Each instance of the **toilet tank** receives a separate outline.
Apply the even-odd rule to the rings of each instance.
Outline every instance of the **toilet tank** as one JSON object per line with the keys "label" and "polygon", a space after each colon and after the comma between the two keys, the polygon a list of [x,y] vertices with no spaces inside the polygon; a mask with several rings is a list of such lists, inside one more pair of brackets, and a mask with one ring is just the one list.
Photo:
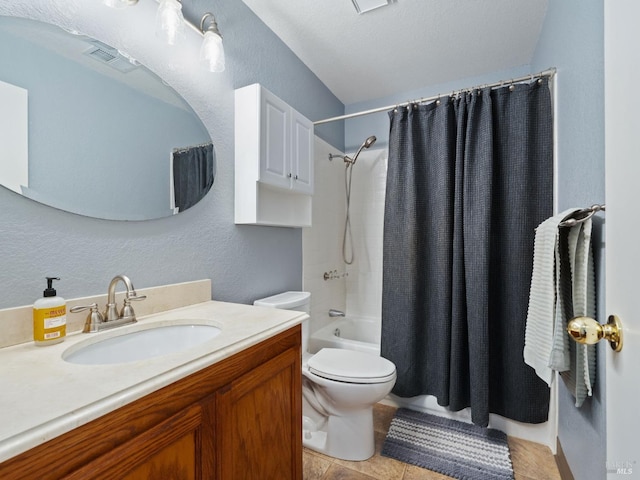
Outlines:
{"label": "toilet tank", "polygon": [[[310,314],[310,292],[298,291],[287,291],[282,293],[254,301],[254,306],[260,306],[299,311]],[[302,349],[303,354],[308,351],[308,342],[310,334],[310,323],[308,318],[301,323],[302,331],[301,335]]]}
{"label": "toilet tank", "polygon": [[288,310],[302,311],[306,313],[310,313],[310,293],[301,291],[289,291],[260,299],[254,301],[254,305],[259,306],[263,306]]}

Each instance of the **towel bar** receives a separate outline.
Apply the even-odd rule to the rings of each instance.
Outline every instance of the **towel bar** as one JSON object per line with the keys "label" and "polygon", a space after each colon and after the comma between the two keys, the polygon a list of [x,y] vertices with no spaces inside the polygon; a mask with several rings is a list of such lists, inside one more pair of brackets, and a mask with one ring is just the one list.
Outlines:
{"label": "towel bar", "polygon": [[606,209],[604,204],[601,205],[595,204],[590,207],[578,210],[572,213],[566,217],[560,222],[559,227],[571,227],[583,222],[590,218],[598,212],[601,211],[605,211]]}

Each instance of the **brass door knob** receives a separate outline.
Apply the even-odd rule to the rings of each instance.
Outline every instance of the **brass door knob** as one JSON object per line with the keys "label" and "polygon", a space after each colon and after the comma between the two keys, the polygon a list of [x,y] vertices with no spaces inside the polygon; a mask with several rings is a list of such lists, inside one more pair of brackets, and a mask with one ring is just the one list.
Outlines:
{"label": "brass door knob", "polygon": [[609,315],[607,324],[602,325],[592,318],[588,317],[575,317],[567,324],[567,331],[572,339],[578,343],[591,345],[596,343],[603,338],[609,342],[612,349],[617,352],[621,351],[623,345],[622,326],[619,318],[615,315]]}

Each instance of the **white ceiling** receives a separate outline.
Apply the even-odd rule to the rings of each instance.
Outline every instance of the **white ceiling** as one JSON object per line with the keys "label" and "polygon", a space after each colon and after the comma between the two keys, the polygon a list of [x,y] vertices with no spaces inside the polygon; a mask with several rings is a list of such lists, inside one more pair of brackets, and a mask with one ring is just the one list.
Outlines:
{"label": "white ceiling", "polygon": [[390,5],[358,15],[351,0],[243,0],[246,5],[271,28],[345,105],[384,97],[450,81],[529,64],[535,49],[549,0],[395,0]]}

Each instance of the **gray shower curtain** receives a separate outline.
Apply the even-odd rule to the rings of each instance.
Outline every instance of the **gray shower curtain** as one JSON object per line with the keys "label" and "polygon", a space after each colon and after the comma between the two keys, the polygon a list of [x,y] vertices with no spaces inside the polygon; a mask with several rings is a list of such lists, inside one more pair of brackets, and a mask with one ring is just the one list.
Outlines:
{"label": "gray shower curtain", "polygon": [[404,397],[435,395],[439,404],[456,411],[471,406],[472,422],[486,427],[491,412],[522,422],[539,423],[547,420],[550,390],[523,361],[524,333],[532,266],[535,227],[552,213],[553,140],[551,98],[546,78],[532,83],[497,89],[476,90],[430,104],[398,109],[390,114],[391,119],[384,227],[382,330],[381,354],[395,363],[399,377],[392,393]]}

